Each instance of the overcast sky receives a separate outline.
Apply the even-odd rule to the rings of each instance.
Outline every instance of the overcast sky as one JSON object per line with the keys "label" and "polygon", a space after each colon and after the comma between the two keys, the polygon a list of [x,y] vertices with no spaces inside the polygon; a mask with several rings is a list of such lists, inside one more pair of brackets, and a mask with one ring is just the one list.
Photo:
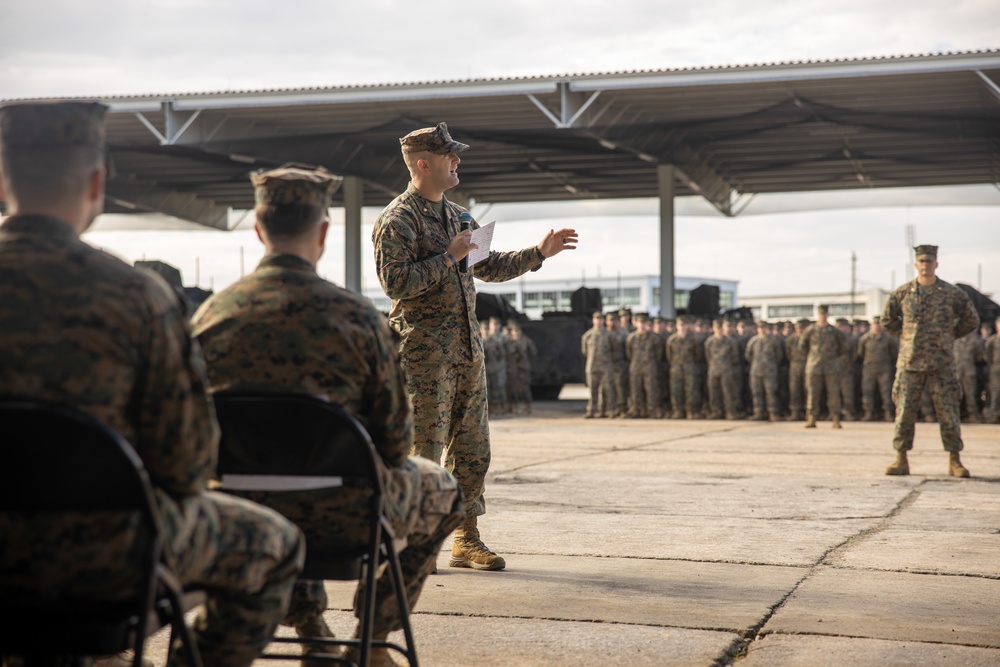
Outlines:
{"label": "overcast sky", "polygon": [[[104,0],[94,3],[54,0],[0,0],[0,98],[94,96],[384,83],[675,68],[1000,49],[1000,3],[995,0],[787,0],[583,0],[425,1],[265,0]],[[696,202],[678,203],[677,274],[739,279],[743,295],[846,290],[850,284],[850,251],[857,251],[859,280],[882,288],[906,278],[905,227],[913,224],[918,242],[942,244],[942,276],[953,281],[982,282],[983,291],[1000,291],[1000,190],[989,187],[959,190],[840,196],[831,211],[789,210],[817,208],[816,200],[802,205],[792,198],[759,198],[735,221],[708,212]],[[577,226],[583,234],[580,250],[545,267],[547,277],[657,273],[655,202],[649,202],[608,203],[603,210],[510,207],[478,212],[482,220],[498,219],[496,246],[509,249],[536,242],[549,226]],[[198,272],[202,286],[220,288],[238,276],[240,247],[248,271],[259,257],[257,241],[247,232],[165,231],[94,231],[87,238],[129,259],[158,256],[181,267],[189,284]],[[323,272],[338,283],[343,277],[339,226]],[[365,283],[373,286],[370,249],[365,248]],[[626,215],[613,226],[596,213]],[[575,216],[567,220],[550,220],[551,215]]]}

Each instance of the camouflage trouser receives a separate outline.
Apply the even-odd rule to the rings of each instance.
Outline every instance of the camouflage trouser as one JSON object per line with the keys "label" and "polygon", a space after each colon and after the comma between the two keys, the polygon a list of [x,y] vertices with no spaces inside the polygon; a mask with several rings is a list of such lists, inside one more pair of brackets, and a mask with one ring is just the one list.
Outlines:
{"label": "camouflage trouser", "polygon": [[960,390],[952,369],[939,372],[925,372],[898,370],[893,389],[893,396],[897,409],[893,445],[896,450],[905,451],[912,449],[916,421],[924,388],[928,388],[940,426],[940,431],[944,450],[957,452],[963,449],[959,417],[960,397]]}
{"label": "camouflage trouser", "polygon": [[614,410],[617,404],[615,394],[613,372],[591,371],[587,375],[587,384],[590,390],[590,395],[587,406],[587,414],[595,415],[599,414],[603,415]]}
{"label": "camouflage trouser", "polygon": [[708,375],[708,392],[711,417],[720,417],[724,415],[733,419],[742,412],[742,393],[740,385],[740,376],[737,370],[714,373],[710,371]]}
{"label": "camouflage trouser", "polygon": [[628,408],[631,383],[629,370],[627,366],[615,369],[614,373],[615,403],[617,411],[621,414],[625,414]]}
{"label": "camouflage trouser", "polygon": [[789,408],[792,415],[800,417],[805,413],[806,390],[805,379],[805,366],[800,364],[795,364],[790,366],[789,371]]}
{"label": "camouflage trouser", "polygon": [[864,368],[862,378],[862,404],[865,415],[875,415],[876,401],[876,391],[881,399],[881,406],[884,413],[891,414],[892,409],[891,390],[893,376],[892,371]]}
{"label": "camouflage trouser", "polygon": [[990,396],[987,408],[987,412],[990,418],[995,419],[1000,418],[1000,372],[991,372],[989,380],[989,390]]}
{"label": "camouflage trouser", "polygon": [[641,416],[653,418],[661,415],[662,400],[660,394],[660,388],[655,368],[638,371],[630,371],[629,375],[632,406],[630,414],[634,416]]}
{"label": "camouflage trouser", "polygon": [[976,375],[966,375],[959,376],[958,381],[960,385],[966,409],[968,415],[979,415],[978,402],[978,384]]}
{"label": "camouflage trouser", "polygon": [[671,403],[674,415],[679,415],[684,412],[689,416],[698,416],[701,406],[701,390],[699,380],[699,370],[693,366],[685,366],[678,364],[672,364],[670,370],[670,385]]}
{"label": "camouflage trouser", "polygon": [[[195,635],[205,666],[242,667],[250,665],[268,642],[287,611],[292,588],[303,563],[305,548],[302,532],[277,512],[226,494],[206,492],[177,499],[157,489],[167,549],[172,552],[184,587],[206,590],[207,601],[195,623]],[[15,604],[20,581],[45,582],[53,595],[70,596],[108,595],[108,591],[121,591],[123,596],[134,594],[137,578],[134,565],[136,524],[129,514],[103,514],[85,524],[76,517],[55,516],[51,519],[0,513],[0,587],[4,592],[4,604]],[[172,665],[186,664],[184,652],[179,650]]]}
{"label": "camouflage trouser", "polygon": [[526,369],[520,369],[513,374],[509,375],[507,384],[508,392],[508,397],[511,407],[520,404],[528,405],[532,402],[530,379],[530,372]]}
{"label": "camouflage trouser", "polygon": [[780,413],[780,406],[778,374],[776,370],[772,373],[760,374],[751,374],[751,390],[754,415],[759,416],[766,414],[771,417],[778,417]]}
{"label": "camouflage trouser", "polygon": [[442,464],[457,480],[466,503],[466,515],[473,518],[486,512],[484,493],[485,481],[491,458],[486,389],[485,370],[482,362],[449,363],[435,362],[407,363],[405,356],[402,361],[414,414],[414,443],[412,453]]}
{"label": "camouflage trouser", "polygon": [[855,385],[855,379],[852,366],[848,364],[841,371],[839,375],[841,403],[842,410],[847,416],[854,417],[856,412],[856,407],[857,393]]}
{"label": "camouflage trouser", "polygon": [[494,367],[486,372],[487,399],[489,408],[497,415],[505,412],[508,399],[508,393],[509,389],[506,375],[506,371],[499,367]]}
{"label": "camouflage trouser", "polygon": [[820,399],[825,387],[828,408],[831,416],[840,417],[840,383],[839,373],[833,372],[807,372],[806,376],[807,386],[807,413],[817,420],[820,413]]}
{"label": "camouflage trouser", "polygon": [[[409,606],[413,608],[445,539],[465,519],[457,482],[446,470],[426,459],[411,456],[401,467],[392,469],[381,468],[385,497],[384,510],[396,538],[406,538],[406,546],[399,555]],[[257,492],[245,494],[254,500],[271,506],[298,525],[306,535],[308,549],[320,553],[325,550],[349,548],[367,543],[370,527],[368,520],[370,495],[361,488],[345,488],[275,494]],[[327,610],[327,595],[322,580],[298,580],[284,624],[302,628]],[[390,632],[401,628],[388,568],[379,575],[376,593],[375,632]],[[355,611],[359,611],[356,596]]]}
{"label": "camouflage trouser", "polygon": [[658,370],[656,380],[658,384],[662,403],[662,408],[665,415],[669,414],[671,409],[671,399],[669,379],[670,377],[670,369],[669,364],[661,364]]}

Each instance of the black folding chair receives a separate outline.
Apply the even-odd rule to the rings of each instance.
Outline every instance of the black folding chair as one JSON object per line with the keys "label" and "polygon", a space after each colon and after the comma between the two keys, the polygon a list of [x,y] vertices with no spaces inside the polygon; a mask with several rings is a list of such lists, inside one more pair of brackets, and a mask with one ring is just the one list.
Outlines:
{"label": "black folding chair", "polygon": [[[214,398],[217,417],[222,431],[218,469],[222,490],[236,494],[263,491],[279,494],[347,485],[366,485],[370,490],[368,541],[353,548],[318,550],[312,547],[310,526],[301,526],[306,534],[307,556],[301,578],[321,580],[365,580],[365,594],[360,601],[361,636],[357,639],[309,638],[274,638],[278,642],[356,646],[360,655],[360,667],[367,667],[372,647],[388,648],[405,655],[411,667],[419,667],[409,617],[409,611],[394,533],[383,513],[384,491],[376,462],[378,455],[364,426],[340,407],[322,398],[308,395],[215,393]],[[383,640],[372,640],[377,572],[382,562],[388,565],[402,624],[406,647]],[[355,664],[331,654],[310,654],[308,659]],[[265,653],[262,658],[288,660],[287,655]]]}
{"label": "black folding chair", "polygon": [[[168,551],[164,549],[163,532],[150,480],[136,452],[119,434],[89,416],[67,408],[30,400],[3,400],[0,409],[0,513],[36,517],[73,513],[134,512],[139,518],[139,550],[142,556],[134,563],[138,576],[135,592],[124,598],[121,590],[110,590],[102,597],[47,596],[25,593],[20,582],[15,593],[0,590],[0,654],[30,657],[107,655],[133,649],[135,667],[141,666],[145,638],[167,624],[171,625],[170,652],[174,650],[174,638],[180,638],[192,666],[202,664],[191,632],[183,620],[186,609],[200,601],[199,596],[185,598]],[[28,552],[32,545],[24,544],[15,546]]]}

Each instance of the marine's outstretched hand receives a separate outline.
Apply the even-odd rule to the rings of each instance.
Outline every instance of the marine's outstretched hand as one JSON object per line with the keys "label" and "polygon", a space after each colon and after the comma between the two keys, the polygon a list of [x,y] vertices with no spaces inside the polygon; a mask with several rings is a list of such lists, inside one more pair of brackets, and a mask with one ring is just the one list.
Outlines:
{"label": "marine's outstretched hand", "polygon": [[571,250],[575,249],[578,242],[578,236],[576,230],[564,228],[558,231],[550,230],[538,246],[539,250],[545,258],[551,257],[564,250]]}

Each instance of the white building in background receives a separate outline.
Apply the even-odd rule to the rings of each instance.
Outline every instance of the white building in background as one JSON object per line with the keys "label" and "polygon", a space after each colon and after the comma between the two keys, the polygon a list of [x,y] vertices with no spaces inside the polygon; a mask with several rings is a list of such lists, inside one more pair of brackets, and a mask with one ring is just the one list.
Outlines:
{"label": "white building in background", "polygon": [[868,319],[875,315],[881,315],[890,292],[877,288],[851,294],[847,292],[820,294],[760,296],[748,296],[740,298],[740,306],[751,308],[755,319],[772,322],[779,321],[816,318],[816,306],[824,304],[830,306],[829,314],[831,318]]}
{"label": "white building in background", "polygon": [[[516,309],[524,313],[531,319],[541,319],[543,311],[571,311],[571,295],[582,286],[601,289],[603,306],[605,311],[626,307],[635,312],[645,312],[653,316],[660,313],[660,277],[652,275],[627,277],[572,279],[545,279],[535,274],[529,274],[515,280],[501,283],[476,282],[478,292],[500,295]],[[675,276],[675,306],[678,310],[687,308],[691,291],[703,284],[719,286],[720,310],[726,310],[734,307],[738,302],[738,281]],[[366,290],[365,296],[371,299],[378,309],[388,313],[392,302],[379,290]]]}

